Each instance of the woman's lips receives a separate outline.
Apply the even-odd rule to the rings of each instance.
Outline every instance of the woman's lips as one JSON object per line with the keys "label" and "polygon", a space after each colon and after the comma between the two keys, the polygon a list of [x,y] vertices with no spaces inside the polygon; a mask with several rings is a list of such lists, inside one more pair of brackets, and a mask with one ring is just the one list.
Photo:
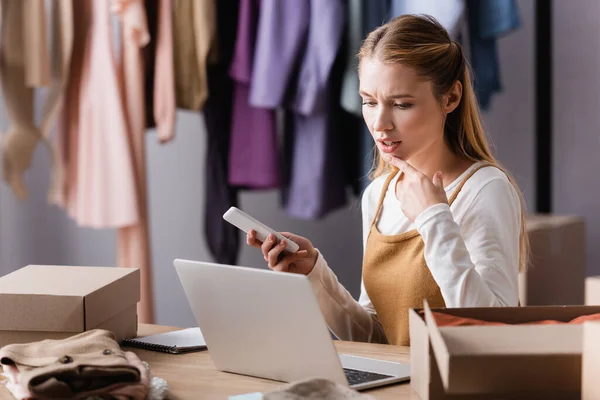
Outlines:
{"label": "woman's lips", "polygon": [[399,147],[402,142],[400,141],[386,141],[378,140],[377,143],[380,150],[384,153],[392,153]]}

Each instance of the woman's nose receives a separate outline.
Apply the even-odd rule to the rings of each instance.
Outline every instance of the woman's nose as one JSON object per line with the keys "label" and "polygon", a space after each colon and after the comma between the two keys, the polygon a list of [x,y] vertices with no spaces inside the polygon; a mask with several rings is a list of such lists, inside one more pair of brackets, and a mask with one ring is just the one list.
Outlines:
{"label": "woman's nose", "polygon": [[383,132],[388,131],[393,129],[393,124],[391,119],[389,113],[382,109],[378,109],[377,113],[374,121],[373,128],[375,132]]}

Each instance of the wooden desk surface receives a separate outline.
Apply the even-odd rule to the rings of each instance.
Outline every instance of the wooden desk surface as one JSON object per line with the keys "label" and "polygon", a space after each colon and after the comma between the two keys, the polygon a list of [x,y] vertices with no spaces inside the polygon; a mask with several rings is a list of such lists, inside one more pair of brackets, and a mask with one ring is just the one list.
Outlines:
{"label": "wooden desk surface", "polygon": [[[266,392],[280,387],[284,383],[217,371],[214,367],[207,351],[177,355],[168,354],[131,348],[125,348],[138,354],[141,360],[148,362],[154,375],[161,377],[167,381],[170,389],[170,399],[176,400],[199,399],[227,399],[228,396],[253,392]],[[338,351],[348,354],[402,362],[409,362],[409,352],[408,347],[397,347],[375,344],[335,341]],[[411,390],[410,383],[406,382],[375,389],[364,391],[377,399],[393,399],[397,400],[414,399],[419,399],[415,392]],[[140,324],[137,335],[142,336],[176,330],[180,328],[163,326]],[[0,399],[14,399],[10,394],[7,389],[0,385]]]}
{"label": "wooden desk surface", "polygon": [[[283,383],[217,371],[213,365],[207,351],[177,355],[173,355],[130,348],[126,348],[135,352],[144,361],[149,363],[154,375],[164,378],[168,383],[172,399],[178,400],[197,399],[227,399],[228,396],[252,392],[267,392],[283,385]],[[409,362],[409,352],[408,347],[398,347],[375,344],[335,341],[338,351],[348,354],[402,362]],[[405,382],[380,388],[364,391],[378,399],[418,399],[417,395],[411,388],[409,383]],[[154,325],[148,325],[140,324],[138,335],[142,336],[174,330],[179,328]]]}

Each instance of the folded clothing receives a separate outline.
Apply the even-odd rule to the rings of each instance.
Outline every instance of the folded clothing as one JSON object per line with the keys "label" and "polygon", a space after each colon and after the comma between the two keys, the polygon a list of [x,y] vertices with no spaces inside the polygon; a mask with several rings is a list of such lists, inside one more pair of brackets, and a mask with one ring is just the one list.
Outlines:
{"label": "folded clothing", "polygon": [[9,381],[6,386],[19,399],[33,398],[38,399],[82,399],[95,396],[106,395],[126,399],[144,399],[148,391],[148,378],[142,363],[135,354],[121,350],[112,333],[105,330],[95,329],[61,340],[45,340],[31,343],[7,345],[0,349],[0,363]]}
{"label": "folded clothing", "polygon": [[264,394],[262,398],[265,400],[338,400],[346,399],[367,400],[374,400],[373,397],[363,393],[360,393],[346,386],[341,385],[325,379],[317,378],[310,378],[293,382],[273,391]]}
{"label": "folded clothing", "polygon": [[[491,326],[496,325],[548,325],[571,324],[582,324],[587,321],[600,321],[600,313],[597,314],[585,315],[577,317],[567,322],[555,320],[545,320],[526,322],[517,324],[513,324],[470,318],[454,316],[441,312],[432,311],[432,314],[436,322],[437,326],[441,327],[454,326],[468,326],[487,325]],[[419,312],[422,317],[425,313],[421,310]]]}

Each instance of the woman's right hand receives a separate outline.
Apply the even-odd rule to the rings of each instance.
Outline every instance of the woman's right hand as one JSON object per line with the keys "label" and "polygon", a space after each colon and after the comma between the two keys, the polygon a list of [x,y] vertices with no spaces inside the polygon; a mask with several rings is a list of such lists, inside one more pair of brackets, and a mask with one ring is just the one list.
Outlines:
{"label": "woman's right hand", "polygon": [[286,232],[280,232],[283,236],[293,241],[299,246],[299,250],[295,253],[284,252],[286,241],[277,242],[277,238],[273,235],[269,235],[264,243],[257,239],[255,230],[251,230],[247,235],[247,244],[256,248],[260,248],[267,263],[269,268],[275,271],[297,273],[307,275],[311,272],[315,265],[318,255],[317,251],[309,240],[303,237]]}

